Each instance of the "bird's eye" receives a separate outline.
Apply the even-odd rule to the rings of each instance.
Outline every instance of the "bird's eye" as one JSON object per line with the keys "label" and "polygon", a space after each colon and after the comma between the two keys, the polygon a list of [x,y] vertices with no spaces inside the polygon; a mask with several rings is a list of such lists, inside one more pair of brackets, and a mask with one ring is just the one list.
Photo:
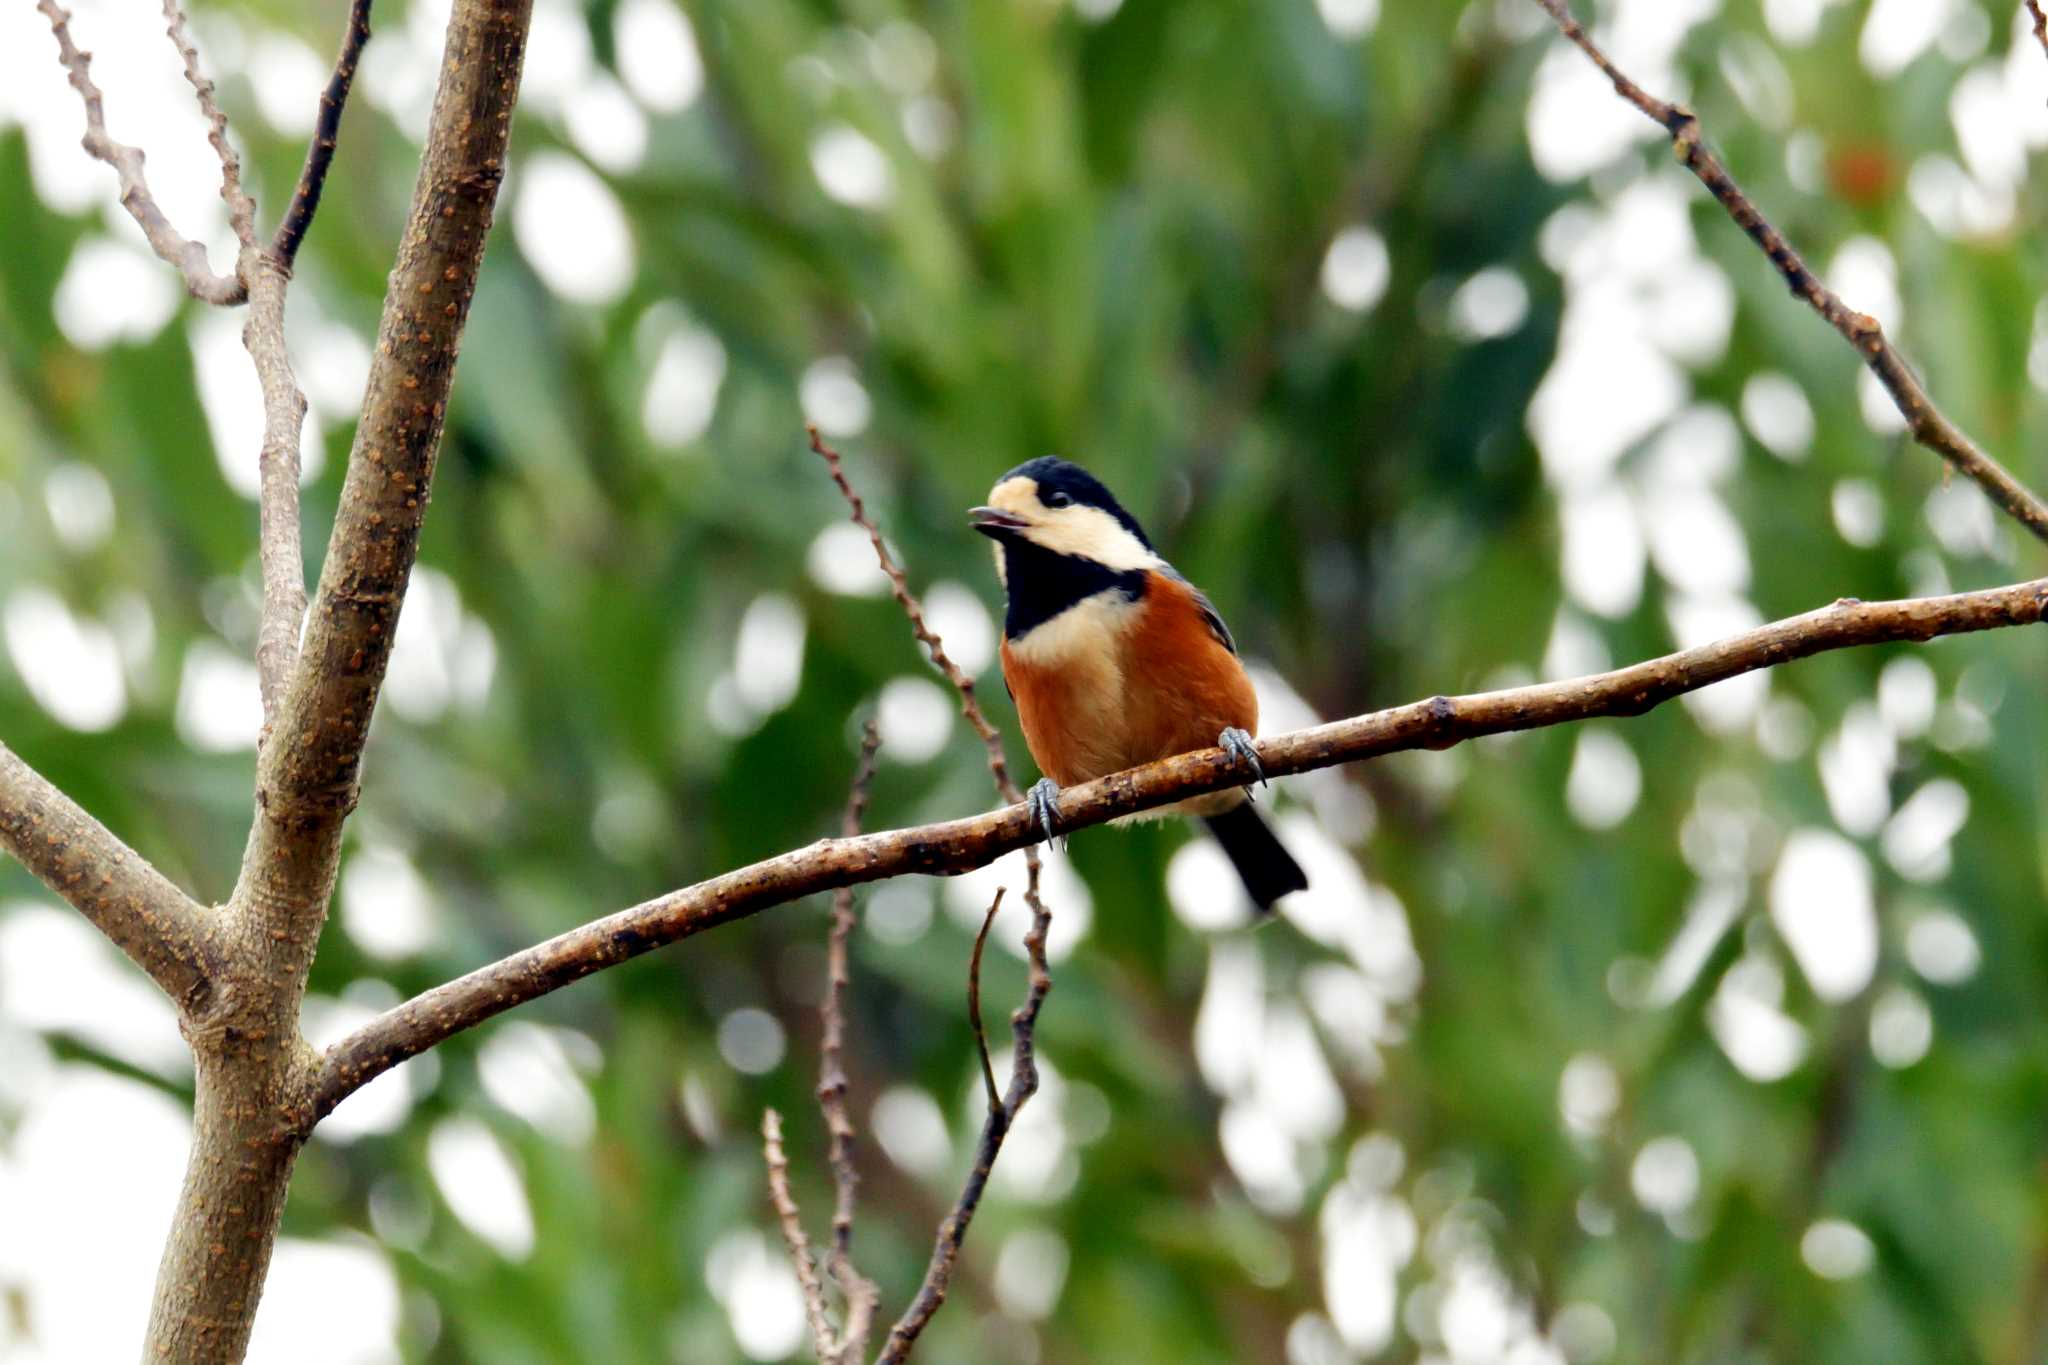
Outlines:
{"label": "bird's eye", "polygon": [[1054,490],[1044,493],[1040,501],[1049,508],[1062,508],[1072,505],[1073,499],[1068,493],[1058,490]]}

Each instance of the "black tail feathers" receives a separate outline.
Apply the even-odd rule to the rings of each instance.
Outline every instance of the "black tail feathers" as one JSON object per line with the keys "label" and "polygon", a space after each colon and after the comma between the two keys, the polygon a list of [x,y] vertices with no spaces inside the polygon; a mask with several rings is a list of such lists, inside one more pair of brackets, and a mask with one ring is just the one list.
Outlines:
{"label": "black tail feathers", "polygon": [[1269,913],[1277,900],[1288,893],[1307,889],[1307,880],[1303,871],[1248,801],[1220,814],[1206,818],[1206,823],[1240,875],[1249,894],[1261,914]]}

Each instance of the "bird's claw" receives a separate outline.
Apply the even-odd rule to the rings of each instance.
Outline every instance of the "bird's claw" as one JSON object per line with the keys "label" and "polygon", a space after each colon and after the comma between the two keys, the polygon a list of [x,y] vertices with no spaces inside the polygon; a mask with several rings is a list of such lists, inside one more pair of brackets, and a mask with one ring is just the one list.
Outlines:
{"label": "bird's claw", "polygon": [[1267,785],[1268,781],[1258,757],[1250,734],[1241,728],[1232,726],[1224,729],[1219,736],[1218,746],[1231,756],[1239,765],[1248,768],[1256,781],[1262,786]]}
{"label": "bird's claw", "polygon": [[1043,829],[1047,844],[1052,843],[1055,837],[1057,806],[1060,789],[1051,778],[1042,778],[1026,792],[1026,803],[1039,826]]}

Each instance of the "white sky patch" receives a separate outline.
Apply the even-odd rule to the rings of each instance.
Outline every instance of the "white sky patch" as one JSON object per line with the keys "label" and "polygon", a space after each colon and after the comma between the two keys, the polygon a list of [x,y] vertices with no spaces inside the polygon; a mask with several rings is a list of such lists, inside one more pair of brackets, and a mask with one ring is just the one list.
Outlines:
{"label": "white sky patch", "polygon": [[1253,1103],[1233,1101],[1225,1105],[1219,1124],[1219,1140],[1225,1159],[1252,1204],[1271,1217],[1288,1217],[1299,1211],[1306,1189],[1306,1175],[1300,1164],[1301,1153],[1287,1132],[1270,1116]]}
{"label": "white sky patch", "polygon": [[335,322],[311,320],[301,326],[290,328],[294,366],[311,402],[320,407],[335,412],[351,412],[359,406],[366,388],[371,358],[369,344],[349,326]]}
{"label": "white sky patch", "polygon": [[799,399],[806,418],[817,425],[826,436],[854,437],[866,430],[872,415],[872,403],[852,361],[845,356],[826,356],[815,361],[806,368],[799,382]]}
{"label": "white sky patch", "polygon": [[1934,43],[1950,19],[1954,0],[1874,0],[1859,39],[1859,57],[1867,70],[1882,81],[1896,75]]}
{"label": "white sky patch", "polygon": [[781,1361],[793,1355],[802,1344],[807,1333],[801,1288],[780,1245],[772,1247],[759,1231],[741,1227],[721,1236],[706,1256],[705,1277],[714,1298],[725,1308],[736,1342],[747,1357],[756,1361]]}
{"label": "white sky patch", "polygon": [[[923,600],[931,628],[944,641],[948,655],[970,676],[978,677],[993,661],[996,649],[996,626],[987,608],[973,591],[955,580],[941,580],[930,587]],[[872,549],[866,546],[871,559]]]}
{"label": "white sky patch", "polygon": [[5,602],[3,628],[8,652],[16,671],[32,697],[51,717],[71,730],[93,733],[105,731],[118,722],[126,711],[127,698],[118,645],[111,631],[93,618],[74,615],[60,598],[40,587],[26,586],[16,589]]}
{"label": "white sky patch", "polygon": [[931,1094],[911,1086],[897,1085],[881,1093],[871,1111],[870,1124],[883,1150],[898,1166],[916,1176],[932,1180],[946,1173],[950,1165],[952,1147],[943,1112]]}
{"label": "white sky patch", "polygon": [[1389,254],[1384,238],[1370,226],[1356,223],[1338,232],[1327,251],[1320,272],[1321,287],[1326,297],[1338,307],[1353,312],[1364,312],[1375,306],[1383,296],[1390,280],[1391,267]]}
{"label": "white sky patch", "polygon": [[331,66],[295,35],[268,29],[257,37],[247,66],[243,69],[250,80],[259,113],[272,130],[291,139],[308,136],[314,129],[321,95]]}
{"label": "white sky patch", "polygon": [[1859,838],[1875,834],[1891,813],[1889,784],[1896,762],[1896,743],[1877,709],[1868,702],[1856,702],[1845,713],[1838,730],[1821,744],[1818,759],[1819,771],[1832,815],[1844,831]]}
{"label": "white sky patch", "polygon": [[[947,913],[966,930],[978,932],[998,887],[1009,887],[1002,906],[988,940],[1021,960],[1025,955],[1023,939],[1032,918],[1022,895],[1027,882],[1024,854],[1021,850],[1003,856],[990,866],[943,880],[941,893]],[[1092,925],[1093,897],[1064,852],[1041,846],[1043,899],[1057,908],[1046,949],[1049,962],[1061,962],[1085,939]],[[958,707],[950,693],[931,687],[951,707]]]}
{"label": "white sky patch", "polygon": [[1855,997],[1869,984],[1877,963],[1878,931],[1871,869],[1867,859],[1853,843],[1830,831],[1802,827],[1788,836],[1770,884],[1769,899],[1772,921],[1818,997],[1836,1003]]}
{"label": "white sky patch", "polygon": [[1580,728],[1565,788],[1565,803],[1575,819],[1588,830],[1608,830],[1622,823],[1634,809],[1642,789],[1642,769],[1632,749],[1622,737],[1605,729]]}
{"label": "white sky patch", "polygon": [[1698,1159],[1691,1145],[1680,1136],[1666,1135],[1651,1139],[1638,1152],[1631,1166],[1630,1179],[1632,1191],[1645,1209],[1668,1216],[1684,1213],[1698,1195],[1701,1177]]}
{"label": "white sky patch", "polygon": [[1559,1088],[1559,1108],[1567,1129],[1577,1135],[1590,1138],[1602,1134],[1619,1106],[1621,1095],[1620,1078],[1610,1062],[1595,1053],[1580,1053],[1571,1058],[1561,1073]]}
{"label": "white sky patch", "polygon": [[1869,1237],[1852,1223],[1837,1219],[1823,1219],[1812,1224],[1802,1237],[1800,1245],[1802,1258],[1813,1273],[1825,1279],[1840,1280],[1857,1277],[1868,1271],[1874,1261],[1874,1246]]}
{"label": "white sky patch", "polygon": [[1956,480],[1930,492],[1925,504],[1925,519],[1945,552],[1959,558],[1978,556],[2004,558],[1998,514],[1991,503],[1974,481]]}
{"label": "white sky patch", "polygon": [[1842,0],[1765,0],[1764,9],[1766,22],[1774,38],[1788,46],[1798,47],[1810,43],[1817,34],[1821,20],[1827,10],[1842,2]]}
{"label": "white sky patch", "polygon": [[[80,1063],[52,1067],[0,1153],[0,1199],[7,1211],[7,1236],[0,1239],[0,1282],[22,1287],[41,1353],[31,1359],[58,1362],[119,1360],[132,1357],[144,1334],[163,1230],[170,1226],[190,1139],[190,1121],[182,1105],[147,1085]],[[42,964],[54,980],[58,968]]]}
{"label": "white sky patch", "polygon": [[906,98],[920,94],[930,86],[938,71],[938,48],[928,32],[914,23],[898,18],[881,24],[866,52],[877,80],[893,94]]}
{"label": "white sky patch", "polygon": [[994,1282],[997,1297],[1006,1315],[1017,1320],[1038,1321],[1050,1316],[1063,1290],[1070,1259],[1066,1241],[1057,1233],[1044,1228],[1026,1227],[1013,1232],[1004,1240],[996,1262]]}
{"label": "white sky patch", "polygon": [[727,353],[715,333],[679,320],[664,335],[651,368],[641,406],[642,421],[651,440],[671,450],[699,440],[712,421],[727,368]]}
{"label": "white sky patch", "polygon": [[936,161],[952,148],[957,140],[959,128],[959,117],[950,104],[936,95],[924,94],[905,101],[900,116],[900,124],[906,141],[919,156],[930,161]]}
{"label": "white sky patch", "polygon": [[512,214],[514,235],[523,254],[545,285],[566,301],[600,306],[615,301],[631,285],[636,269],[634,241],[626,215],[610,188],[580,160],[557,151],[534,152],[520,168]]}
{"label": "white sky patch", "polygon": [[1453,334],[1467,341],[1496,339],[1514,333],[1527,317],[1529,302],[1528,288],[1519,275],[1510,268],[1496,266],[1479,271],[1462,284],[1452,296],[1448,307],[1448,319]]}
{"label": "white sky patch", "polygon": [[406,958],[431,946],[439,936],[439,910],[426,883],[407,856],[395,848],[371,846],[356,851],[344,865],[340,879],[339,900],[343,928],[355,945],[376,958],[391,960]]}
{"label": "white sky patch", "polygon": [[1546,681],[1583,676],[1609,670],[1612,666],[1611,654],[1597,628],[1566,606],[1559,608],[1541,666],[1541,677]]}
{"label": "white sky patch", "polygon": [[1646,493],[1644,511],[1651,559],[1665,581],[1680,591],[1699,598],[1727,597],[1744,592],[1750,584],[1750,564],[1746,538],[1738,521],[1716,493],[1698,486],[1675,486],[1659,482]]}
{"label": "white sky patch", "polygon": [[614,15],[615,54],[621,76],[636,98],[654,112],[674,115],[688,108],[703,91],[704,73],[700,52],[687,18],[677,6],[664,0],[623,0]]}
{"label": "white sky patch", "polygon": [[1398,1041],[1401,1031],[1389,1022],[1387,1004],[1360,971],[1338,962],[1317,962],[1302,969],[1299,988],[1316,1021],[1337,1056],[1356,1076],[1368,1081],[1377,1080],[1384,1071],[1378,1045]]}
{"label": "white sky patch", "polygon": [[1317,11],[1333,36],[1341,40],[1355,40],[1369,35],[1377,25],[1380,11],[1380,0],[1316,0]]}
{"label": "white sky patch", "polygon": [[1354,1175],[1334,1186],[1324,1200],[1317,1220],[1323,1244],[1322,1271],[1324,1301],[1332,1323],[1346,1346],[1364,1355],[1377,1355],[1391,1343],[1395,1328],[1399,1273],[1415,1254],[1419,1236],[1415,1217],[1404,1202]]}
{"label": "white sky patch", "polygon": [[1770,1083],[1783,1079],[1798,1067],[1807,1056],[1808,1042],[1804,1028],[1782,1011],[1783,973],[1771,959],[1751,954],[1729,967],[1707,1008],[1707,1022],[1714,1039],[1738,1071],[1753,1082]]}
{"label": "white sky patch", "polygon": [[1878,703],[1881,716],[1889,729],[1900,740],[1916,739],[1928,732],[1934,722],[1938,700],[1938,682],[1933,670],[1923,659],[1912,655],[1903,655],[1888,662],[1879,676]]}
{"label": "white sky patch", "polygon": [[950,692],[924,677],[904,675],[885,684],[877,699],[876,722],[882,743],[881,754],[895,762],[914,765],[930,761],[943,751],[954,730],[958,705]]}
{"label": "white sky patch", "polygon": [[557,114],[570,94],[587,82],[593,69],[592,46],[580,6],[560,0],[535,0],[519,93],[522,102],[538,110]]}
{"label": "white sky patch", "polygon": [[[1871,315],[1895,336],[1903,323],[1903,307],[1899,290],[1897,266],[1888,246],[1878,238],[1866,234],[1849,238],[1836,252],[1825,273],[1829,285],[1853,308]],[[1908,0],[1915,5],[1923,0]]]}
{"label": "white sky patch", "polygon": [[888,591],[889,583],[878,562],[866,532],[850,522],[836,521],[823,528],[813,540],[806,553],[806,568],[814,583],[827,591],[844,596],[879,597]]}
{"label": "white sky patch", "polygon": [[620,175],[636,169],[643,160],[649,136],[648,120],[640,107],[618,83],[602,75],[592,75],[568,92],[562,106],[562,119],[573,143],[587,158],[607,172]]}
{"label": "white sky patch", "polygon": [[1257,946],[1240,939],[1220,939],[1212,943],[1205,987],[1195,1020],[1193,1044],[1199,1069],[1212,1090],[1221,1095],[1238,1094],[1249,1088],[1260,1053],[1264,1029],[1265,1003],[1263,968]]}
{"label": "white sky patch", "polygon": [[1671,1004],[1691,988],[1712,952],[1737,918],[1746,901],[1742,882],[1733,880],[1704,883],[1689,901],[1679,930],[1659,961],[1645,993],[1646,1002],[1657,1007]]}
{"label": "white sky patch", "polygon": [[1759,443],[1774,455],[1790,463],[1801,463],[1808,453],[1815,433],[1815,418],[1809,401],[1800,385],[1789,376],[1777,371],[1765,371],[1755,374],[1745,385],[1741,400],[1741,411],[1744,424]]}
{"label": "white sky patch", "polygon": [[440,718],[454,704],[473,711],[486,699],[496,669],[496,641],[486,625],[463,611],[460,592],[453,579],[435,568],[416,566],[397,627],[384,692],[393,710],[406,720],[422,725]]}
{"label": "white sky patch", "polygon": [[1885,507],[1882,494],[1872,481],[1860,477],[1838,480],[1830,491],[1830,513],[1836,529],[1846,543],[1859,548],[1872,548],[1883,539],[1885,524]]}
{"label": "white sky patch", "polygon": [[1910,987],[1895,985],[1884,988],[1874,1003],[1869,1023],[1869,1034],[1872,1053],[1881,1064],[1893,1070],[1913,1066],[1925,1056],[1933,1040],[1933,1018],[1925,1000]]}
{"label": "white sky patch", "polygon": [[885,152],[873,140],[849,125],[837,122],[820,131],[809,146],[812,170],[824,192],[835,201],[857,208],[878,209],[887,206],[896,194],[893,169]]}
{"label": "white sky patch", "polygon": [[2010,190],[1985,186],[1949,156],[1932,152],[1917,159],[1907,177],[1908,198],[1938,233],[1951,238],[1988,237],[2008,230],[2016,208],[2016,197]]}
{"label": "white sky patch", "polygon": [[1975,974],[1981,965],[1982,955],[1975,935],[1966,921],[1952,911],[1941,909],[1923,913],[1915,917],[1908,927],[1905,942],[1906,960],[1922,978],[1933,984],[1951,986],[1962,984]]}
{"label": "white sky patch", "polygon": [[869,896],[861,915],[862,927],[878,942],[893,946],[900,946],[917,941],[928,931],[935,909],[930,888],[915,879],[897,879],[877,887]]}
{"label": "white sky patch", "polygon": [[1947,875],[1952,862],[1950,843],[1967,821],[1970,804],[1966,790],[1951,778],[1937,778],[1926,783],[1907,799],[1884,827],[1881,843],[1887,861],[1903,878],[1918,882],[1933,882]]}
{"label": "white sky patch", "polygon": [[169,1001],[130,966],[116,948],[78,915],[29,902],[16,902],[0,916],[0,1019],[34,1030],[73,1035],[139,1068],[172,1079],[191,1074],[191,1059],[178,1034],[175,1012]]}
{"label": "white sky patch", "polygon": [[240,752],[254,749],[263,720],[257,666],[212,639],[198,639],[188,647],[183,663],[175,711],[175,724],[180,737],[189,747],[204,752]]}
{"label": "white sky patch", "polygon": [[401,1303],[398,1280],[386,1255],[365,1238],[325,1241],[281,1236],[277,1241],[252,1330],[247,1358],[254,1361],[289,1360],[298,1365],[382,1365],[396,1359]]}
{"label": "white sky patch", "polygon": [[1215,933],[1249,924],[1254,910],[1226,855],[1213,839],[1197,838],[1181,846],[1170,858],[1165,875],[1167,900],[1178,918],[1197,933]]}
{"label": "white sky patch", "polygon": [[1575,604],[1598,617],[1618,618],[1628,615],[1640,601],[1648,551],[1637,513],[1625,489],[1611,482],[1593,491],[1562,495],[1559,510],[1563,539],[1561,574],[1566,593]]}
{"label": "white sky patch", "polygon": [[1300,931],[1325,946],[1343,949],[1386,1002],[1399,1003],[1412,999],[1422,980],[1422,962],[1415,950],[1404,906],[1389,888],[1366,879],[1353,856],[1330,837],[1311,816],[1289,811],[1276,822],[1276,831],[1307,873],[1310,888],[1282,899],[1277,910]]}
{"label": "white sky patch", "polygon": [[180,294],[173,271],[131,240],[89,234],[74,248],[52,302],[56,321],[67,338],[82,350],[99,351],[116,342],[146,342],[154,338],[177,310]]}
{"label": "white sky patch", "polygon": [[781,1023],[772,1015],[756,1007],[744,1007],[730,1012],[720,1021],[717,1031],[717,1042],[722,1057],[734,1069],[748,1075],[764,1075],[779,1066],[788,1051],[786,1035]]}
{"label": "white sky patch", "polygon": [[478,1073],[487,1096],[502,1109],[522,1119],[558,1144],[575,1148],[586,1145],[596,1129],[596,1109],[571,1053],[594,1052],[588,1040],[575,1035],[573,1044],[565,1044],[563,1031],[515,1020],[498,1026],[487,1038],[478,1054]]}
{"label": "white sky patch", "polygon": [[762,593],[750,603],[742,617],[736,637],[733,671],[739,698],[756,716],[765,716],[783,708],[797,695],[801,681],[807,624],[801,607],[793,598],[781,593]]}
{"label": "white sky patch", "polygon": [[1277,1003],[1266,1015],[1260,1063],[1255,1072],[1254,1104],[1293,1138],[1302,1142],[1326,1142],[1338,1136],[1346,1112],[1343,1097],[1306,1017],[1292,1003]]}
{"label": "white sky patch", "polygon": [[509,1153],[483,1123],[465,1116],[444,1119],[433,1128],[428,1141],[428,1166],[444,1200],[466,1228],[509,1260],[522,1260],[532,1251],[535,1233],[531,1211],[521,1177]]}
{"label": "white sky patch", "polygon": [[111,489],[105,477],[95,467],[76,461],[66,461],[53,467],[44,480],[43,494],[52,529],[66,548],[74,553],[87,553],[103,545],[113,530],[115,507]]}

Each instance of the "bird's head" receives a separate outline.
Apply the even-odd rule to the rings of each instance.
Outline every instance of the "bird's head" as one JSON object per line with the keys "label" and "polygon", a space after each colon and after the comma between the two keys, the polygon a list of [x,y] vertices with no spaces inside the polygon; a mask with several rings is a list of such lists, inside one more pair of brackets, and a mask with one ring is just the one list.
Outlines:
{"label": "bird's head", "polygon": [[1018,466],[1000,478],[990,493],[988,505],[970,509],[970,525],[996,542],[998,569],[1008,581],[1008,550],[1032,550],[1088,562],[1117,573],[1154,566],[1159,560],[1141,526],[1098,479],[1076,464],[1047,455]]}

